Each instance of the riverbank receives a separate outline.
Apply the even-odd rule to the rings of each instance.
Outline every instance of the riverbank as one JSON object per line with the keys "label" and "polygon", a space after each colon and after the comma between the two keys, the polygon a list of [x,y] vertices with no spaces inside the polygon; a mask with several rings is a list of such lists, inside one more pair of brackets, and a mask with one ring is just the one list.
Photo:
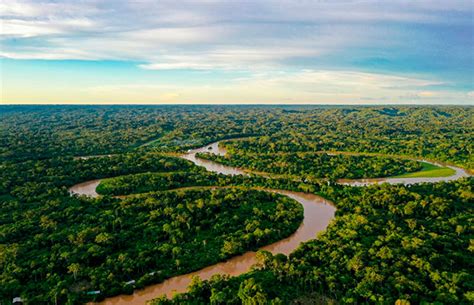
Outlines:
{"label": "riverbank", "polygon": [[[130,304],[145,304],[146,301],[164,294],[169,297],[178,292],[185,292],[193,276],[198,276],[202,279],[208,279],[215,274],[227,274],[233,276],[247,272],[255,262],[255,252],[248,252],[244,254],[195,272],[170,278],[159,284],[152,285],[140,290],[136,290],[132,295],[122,295],[106,299],[99,304],[111,305]],[[281,190],[273,190],[267,189],[267,191],[280,193],[296,200],[304,206],[304,220],[298,230],[289,237],[261,249],[274,253],[289,254],[303,242],[314,239],[317,233],[323,231],[334,217],[335,207],[331,202],[314,194]],[[206,152],[222,155],[226,154],[226,149],[220,146],[218,141],[189,151],[181,157],[205,168],[209,171],[227,175],[249,175],[245,170],[224,165],[208,160],[197,158],[195,153]],[[458,179],[470,175],[461,168],[450,167],[455,171],[455,175],[444,177],[405,177],[374,179],[360,179],[349,181],[338,180],[342,184],[357,186],[362,186],[387,182],[391,184],[414,184],[412,183],[447,181]],[[94,180],[76,185],[70,189],[71,193],[92,196],[98,196],[95,189],[101,180]]]}

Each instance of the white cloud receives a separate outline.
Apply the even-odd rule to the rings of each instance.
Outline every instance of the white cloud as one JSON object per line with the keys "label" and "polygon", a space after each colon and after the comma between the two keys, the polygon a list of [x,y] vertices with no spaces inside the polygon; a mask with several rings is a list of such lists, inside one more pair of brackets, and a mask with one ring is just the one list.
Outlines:
{"label": "white cloud", "polygon": [[0,3],[0,16],[37,16],[41,14],[41,7],[32,3],[25,2],[21,1],[9,1],[8,4],[5,0]]}
{"label": "white cloud", "polygon": [[204,70],[219,69],[230,70],[232,69],[253,71],[259,68],[267,69],[276,67],[279,61],[290,58],[300,58],[304,57],[317,56],[321,51],[316,48],[312,48],[308,46],[275,48],[271,47],[252,47],[228,46],[228,47],[210,50],[204,54],[197,52],[189,52],[188,54],[174,55],[165,54],[160,58],[160,62],[155,62],[140,65],[141,68],[152,70],[181,69],[191,69]]}
{"label": "white cloud", "polygon": [[68,33],[71,29],[78,31],[91,30],[97,27],[95,23],[89,19],[83,18],[72,18],[68,19],[63,19],[45,20],[41,21],[33,20],[25,21],[27,20],[14,19],[2,20],[0,35],[21,38],[49,35],[56,35]]}
{"label": "white cloud", "polygon": [[35,21],[35,22],[20,20],[7,20],[1,22],[1,36],[9,36],[20,37],[20,38],[37,36],[42,35],[58,34],[62,32],[58,27],[53,27],[50,23],[43,21]]}
{"label": "white cloud", "polygon": [[225,30],[214,27],[175,27],[173,28],[170,27],[166,28],[156,28],[139,30],[126,32],[117,36],[130,41],[145,41],[151,44],[156,45],[169,44],[173,45],[180,44],[190,44],[212,42],[221,37],[226,33]]}
{"label": "white cloud", "polygon": [[334,93],[341,92],[359,92],[390,91],[394,91],[410,89],[412,90],[435,85],[441,85],[442,82],[417,78],[383,74],[377,73],[367,73],[355,71],[319,70],[305,70],[297,73],[283,73],[273,74],[269,73],[263,74],[252,80],[257,83],[266,84],[271,84],[275,86],[291,86],[314,92],[314,91]]}
{"label": "white cloud", "polygon": [[0,2],[0,16],[6,19],[10,18],[39,19],[47,19],[54,16],[84,16],[97,14],[105,11],[99,8],[100,1],[66,1],[58,2],[54,1],[18,0],[10,0]]}
{"label": "white cloud", "polygon": [[28,59],[45,60],[65,60],[73,58],[77,59],[86,60],[92,60],[97,59],[88,54],[81,50],[74,49],[60,48],[56,48],[58,49],[42,52],[38,52],[38,48],[32,51],[26,50],[22,52],[16,52],[18,53],[0,51],[0,58],[6,58],[22,60]]}
{"label": "white cloud", "polygon": [[[425,86],[429,86],[434,83],[430,80],[408,77],[393,76],[374,73],[363,73],[352,71],[310,70],[291,73],[275,71],[269,73],[257,73],[252,76],[224,83],[212,84],[163,84],[143,83],[123,85],[105,85],[86,88],[83,90],[98,100],[107,101],[124,102],[132,100],[138,103],[162,103],[166,100],[177,103],[313,103],[319,104],[336,103],[340,104],[357,103],[411,103],[416,102],[437,103],[456,103],[467,100],[462,93],[450,91],[419,91]],[[397,88],[396,84],[401,84]]]}
{"label": "white cloud", "polygon": [[[139,67],[149,70],[167,70],[174,69],[245,71],[249,75],[227,84],[211,84],[207,87],[190,85],[158,87],[154,84],[137,84],[116,88],[122,95],[118,96],[104,87],[85,89],[83,99],[101,97],[110,101],[114,98],[138,102],[170,100],[185,102],[205,101],[224,102],[229,98],[234,102],[256,101],[339,102],[378,100],[418,100],[436,101],[472,98],[472,93],[457,95],[449,91],[439,91],[432,87],[447,85],[430,77],[411,77],[354,71],[363,65],[356,62],[378,58],[395,62],[407,59],[415,67],[413,73],[429,75],[433,70],[429,66],[450,58],[450,51],[461,50],[452,56],[453,71],[465,69],[467,60],[456,62],[469,51],[463,35],[469,39],[469,31],[472,27],[472,4],[468,1],[386,1],[247,1],[127,1],[123,0],[109,1],[93,0],[75,1],[11,0],[0,3],[0,56],[15,59],[45,59],[118,60],[140,62]],[[421,65],[428,63],[425,71],[416,70],[416,59],[422,60]],[[455,33],[447,25],[462,25],[466,33],[457,29]],[[422,32],[433,25],[441,31],[433,34],[433,30]],[[380,71],[367,66],[365,71]]]}
{"label": "white cloud", "polygon": [[[469,7],[463,0],[458,5],[440,4],[436,1],[398,1],[375,5],[371,2],[329,1],[278,1],[268,1],[239,3],[234,1],[129,1],[119,0],[111,2],[95,0],[58,2],[25,0],[21,1],[11,0],[0,5],[2,24],[1,36],[5,39],[22,38],[26,51],[10,42],[3,40],[2,48],[5,54],[11,54],[15,58],[41,58],[50,59],[54,53],[64,49],[77,49],[79,54],[88,54],[87,58],[137,60],[149,63],[141,67],[148,69],[192,67],[203,69],[215,67],[235,68],[240,69],[246,65],[272,66],[295,58],[328,54],[376,42],[389,46],[393,43],[396,31],[367,26],[376,22],[445,22],[445,16],[439,13],[442,9],[454,11],[469,11]],[[174,55],[184,57],[188,60],[177,61],[173,59]],[[26,38],[39,37],[29,46]]]}

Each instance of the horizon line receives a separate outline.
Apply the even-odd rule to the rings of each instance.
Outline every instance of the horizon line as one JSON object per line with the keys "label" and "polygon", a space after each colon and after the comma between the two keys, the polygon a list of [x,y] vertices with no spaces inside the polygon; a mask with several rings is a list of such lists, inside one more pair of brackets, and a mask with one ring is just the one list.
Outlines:
{"label": "horizon line", "polygon": [[91,104],[82,103],[30,103],[13,104],[5,103],[0,105],[0,107],[17,106],[414,106],[412,107],[421,106],[453,106],[474,107],[474,104],[444,104],[422,103],[415,104],[411,103],[404,104],[378,103],[371,104],[367,103],[353,104],[344,104],[334,103],[330,104],[312,103],[304,103],[300,104],[296,103],[208,103],[210,104],[202,103],[153,103],[155,104],[147,103],[89,103]]}

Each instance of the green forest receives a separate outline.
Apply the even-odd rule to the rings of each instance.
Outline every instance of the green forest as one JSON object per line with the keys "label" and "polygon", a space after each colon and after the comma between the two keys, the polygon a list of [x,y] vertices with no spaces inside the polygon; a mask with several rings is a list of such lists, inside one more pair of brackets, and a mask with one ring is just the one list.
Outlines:
{"label": "green forest", "polygon": [[[8,206],[14,223],[5,223],[2,227],[2,239],[12,242],[6,247],[2,246],[5,267],[2,286],[4,293],[31,296],[26,298],[31,305],[54,300],[59,303],[79,303],[88,300],[84,292],[98,290],[103,291],[102,297],[129,292],[136,288],[179,274],[187,273],[212,264],[229,257],[285,237],[297,228],[302,218],[302,209],[299,204],[285,197],[263,192],[234,189],[224,189],[210,190],[196,189],[184,191],[155,192],[122,200],[105,197],[93,200],[81,198],[58,198],[41,206],[28,209],[28,219],[19,220],[26,212],[17,206]],[[125,284],[135,279],[133,286]]]}
{"label": "green forest", "polygon": [[255,152],[343,151],[368,152],[419,157],[452,163],[470,169],[474,168],[472,132],[473,128],[473,107],[454,106],[425,107],[419,106],[377,107],[317,106],[187,106],[1,106],[0,161],[20,161],[49,158],[56,156],[80,156],[122,153],[141,148],[153,148],[160,151],[182,151],[219,140],[254,135],[260,136],[249,150]]}
{"label": "green forest", "polygon": [[176,296],[174,300],[158,299],[152,304],[286,304],[290,303],[305,304],[471,304],[474,300],[473,286],[474,282],[473,237],[472,223],[473,219],[473,197],[474,178],[457,182],[419,185],[409,187],[384,185],[360,188],[337,187],[326,190],[326,195],[333,199],[337,206],[337,216],[324,233],[314,240],[303,244],[289,257],[262,252],[253,271],[235,278],[215,277],[209,281],[196,280],[188,293]]}
{"label": "green forest", "polygon": [[353,179],[360,178],[373,178],[386,177],[415,172],[421,170],[422,166],[420,162],[408,160],[374,156],[358,156],[338,154],[332,155],[325,153],[266,153],[252,154],[240,153],[229,153],[225,156],[216,155],[211,153],[199,153],[198,157],[211,160],[227,165],[253,170],[259,172],[300,177],[309,179],[322,178],[336,179],[341,178]]}
{"label": "green forest", "polygon": [[[121,294],[131,294],[136,289],[208,266],[291,235],[303,221],[303,208],[300,203],[285,196],[263,191],[267,189],[291,190],[319,195],[332,201],[337,209],[336,215],[324,232],[301,245],[289,256],[258,251],[258,263],[248,272],[236,277],[216,276],[209,281],[194,280],[187,293],[176,295],[172,300],[157,296],[153,304],[471,304],[474,300],[474,179],[470,177],[449,182],[353,187],[334,183],[341,178],[349,179],[416,175],[419,170],[426,170],[426,176],[449,176],[444,168],[432,168],[413,159],[426,159],[460,167],[471,173],[474,169],[474,107],[448,106],[356,106],[0,106],[0,304],[8,304],[18,295],[28,304],[82,304]],[[198,157],[246,169],[250,174],[230,176],[210,172],[179,156],[189,150],[220,140],[229,153],[224,157],[205,152]],[[101,196],[94,198],[70,194],[69,187],[92,179],[102,179],[96,190]]]}

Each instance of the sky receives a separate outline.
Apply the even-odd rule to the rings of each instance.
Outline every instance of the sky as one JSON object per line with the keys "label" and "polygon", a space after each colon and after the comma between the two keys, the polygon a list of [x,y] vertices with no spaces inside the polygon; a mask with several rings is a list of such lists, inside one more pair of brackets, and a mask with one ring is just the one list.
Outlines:
{"label": "sky", "polygon": [[407,1],[341,1],[337,0],[245,1],[217,1],[79,0],[73,1],[9,0],[0,2],[0,50],[1,104],[295,104],[451,104],[474,105],[474,1]]}

